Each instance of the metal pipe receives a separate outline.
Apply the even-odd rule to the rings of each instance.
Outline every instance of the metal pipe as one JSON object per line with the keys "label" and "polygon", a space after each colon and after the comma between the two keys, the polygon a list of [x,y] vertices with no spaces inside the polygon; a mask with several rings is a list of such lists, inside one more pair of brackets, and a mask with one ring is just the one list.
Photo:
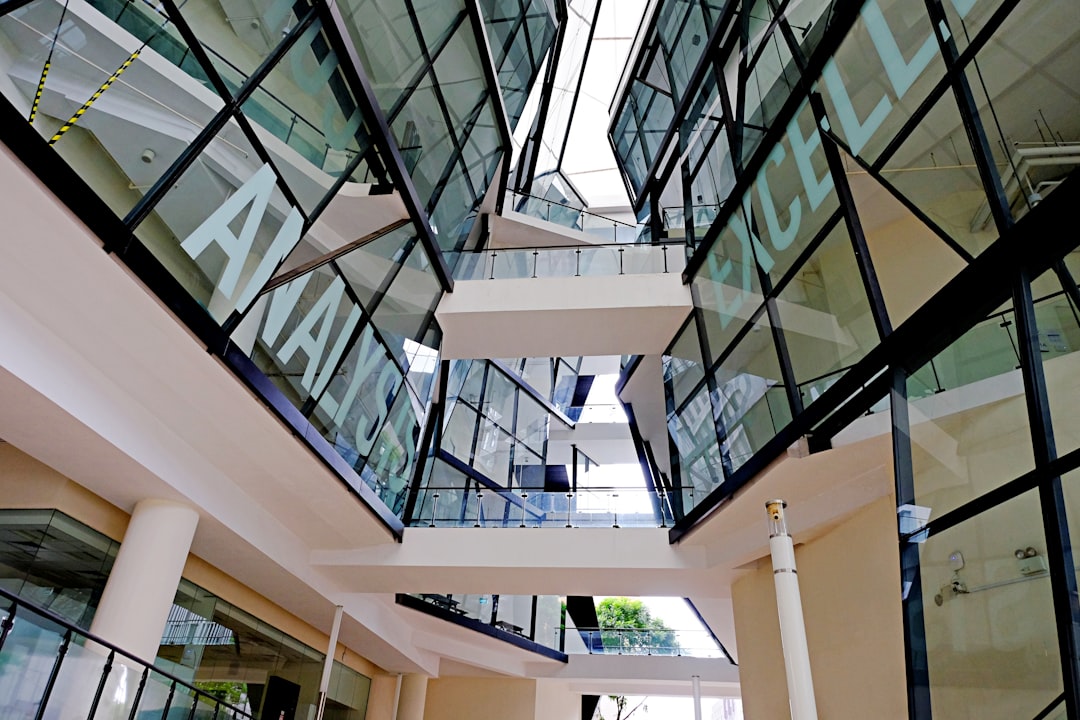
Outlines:
{"label": "metal pipe", "polygon": [[691,678],[692,682],[694,707],[694,716],[695,720],[702,720],[701,697],[700,676],[694,674]]}
{"label": "metal pipe", "polygon": [[782,645],[786,672],[790,708],[792,720],[817,720],[816,706],[794,552],[793,541],[787,530],[784,515],[786,503],[782,500],[777,499],[766,502],[768,516],[769,540],[773,568]]}

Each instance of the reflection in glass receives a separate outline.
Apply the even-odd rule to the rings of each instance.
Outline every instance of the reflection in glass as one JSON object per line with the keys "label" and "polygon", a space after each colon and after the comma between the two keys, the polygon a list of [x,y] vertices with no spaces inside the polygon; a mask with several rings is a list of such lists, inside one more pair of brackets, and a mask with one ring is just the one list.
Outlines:
{"label": "reflection in glass", "polygon": [[1033,468],[1034,462],[1022,382],[1015,350],[1011,313],[980,323],[908,379],[907,387],[915,494],[917,504],[931,507],[937,517]]}
{"label": "reflection in glass", "polygon": [[[934,717],[957,717],[974,713],[979,717],[1000,720],[1035,716],[1061,692],[1062,682],[1050,579],[1045,570],[1046,543],[1037,491],[1031,491],[927,539],[919,548],[930,698]],[[1017,550],[1022,555],[1029,551],[1032,557],[1017,559]]]}

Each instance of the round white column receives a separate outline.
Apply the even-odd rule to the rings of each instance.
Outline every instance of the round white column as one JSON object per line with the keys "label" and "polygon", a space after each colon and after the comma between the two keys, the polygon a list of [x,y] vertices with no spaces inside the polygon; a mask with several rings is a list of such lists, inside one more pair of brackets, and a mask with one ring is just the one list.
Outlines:
{"label": "round white column", "polygon": [[426,700],[428,677],[420,674],[407,674],[402,677],[400,696],[396,720],[423,720]]}
{"label": "round white column", "polygon": [[139,502],[134,509],[90,629],[91,633],[148,662],[154,660],[192,542],[198,521],[198,513],[188,506],[165,500],[147,499]]}

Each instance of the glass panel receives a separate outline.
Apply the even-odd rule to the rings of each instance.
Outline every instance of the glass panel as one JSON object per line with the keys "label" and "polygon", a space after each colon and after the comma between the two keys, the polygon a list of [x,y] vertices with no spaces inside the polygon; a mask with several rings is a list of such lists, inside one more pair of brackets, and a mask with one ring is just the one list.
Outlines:
{"label": "glass panel", "polygon": [[323,32],[321,22],[317,21],[310,26],[263,80],[242,107],[243,112],[274,139],[263,136],[263,141],[305,212],[310,212],[323,200],[338,178],[356,157],[367,152],[370,143],[362,115],[339,67],[338,60]]}
{"label": "glass panel", "polygon": [[865,4],[859,18],[832,60],[827,62],[822,75],[831,129],[846,142],[854,154],[872,163],[926,97],[931,89],[944,74],[944,63],[925,8],[914,6],[904,0],[875,0]]}
{"label": "glass panel", "polygon": [[[384,290],[396,273],[414,235],[413,226],[409,224],[385,234],[338,258],[335,264],[363,306],[369,308],[372,300],[376,293]],[[289,258],[284,269],[298,261],[302,261],[302,257],[296,257],[301,250],[308,250],[310,246],[306,240]]]}
{"label": "glass panel", "polygon": [[1080,12],[1070,3],[1040,3],[1018,6],[965,71],[1007,196],[1016,218],[1026,214],[1075,167],[1075,153],[1063,150],[1062,146],[1080,140],[1080,78],[1074,69],[1080,64],[1080,45],[1075,41],[1080,29]]}
{"label": "glass panel", "polygon": [[751,239],[757,261],[770,276],[774,284],[779,282],[801,253],[812,241],[839,207],[839,202],[811,110],[805,104],[781,141],[769,155],[769,160],[759,173],[750,195],[758,243]]}
{"label": "glass panel", "polygon": [[945,93],[887,162],[882,171],[882,176],[970,254],[977,255],[997,237],[966,133],[952,93]]}
{"label": "glass panel", "polygon": [[408,368],[410,360],[415,354],[414,349],[417,341],[422,340],[434,318],[434,309],[442,295],[441,287],[423,246],[417,242],[374,312],[374,321],[388,347],[403,367]]}
{"label": "glass panel", "polygon": [[361,476],[368,485],[372,487],[391,511],[399,517],[403,513],[416,458],[416,450],[421,431],[417,413],[419,404],[412,398],[408,389],[404,387],[399,391],[385,422],[382,426]]}
{"label": "glass panel", "polygon": [[696,320],[692,319],[680,333],[671,348],[670,353],[664,356],[664,379],[667,387],[672,396],[673,406],[678,407],[695,390],[704,377],[704,373]]}
{"label": "glass panel", "polygon": [[424,62],[420,47],[420,38],[413,25],[411,17],[403,2],[389,2],[373,0],[350,0],[340,4],[346,28],[370,77],[380,106],[387,112],[409,91],[410,83]]}
{"label": "glass panel", "polygon": [[805,405],[809,405],[880,341],[851,243],[844,225],[839,222],[778,295],[777,306],[794,375]]}
{"label": "glass panel", "polygon": [[[4,717],[21,718],[33,718],[38,710],[42,696],[55,662],[63,634],[59,627],[48,621],[33,615],[24,616],[15,622],[5,642],[0,659],[0,712]],[[7,617],[7,603],[0,615]]]}
{"label": "glass panel", "polygon": [[727,475],[735,471],[792,419],[790,408],[780,371],[778,358],[767,316],[762,314],[714,373],[716,390],[712,397],[715,422],[724,432],[722,451],[723,464]]}
{"label": "glass panel", "polygon": [[[848,176],[859,217],[889,318],[893,327],[898,327],[966,266],[964,259],[935,232],[904,206],[892,193],[868,174],[859,173]],[[905,179],[907,173],[900,173],[894,178]]]}
{"label": "glass panel", "polygon": [[678,468],[672,468],[677,491],[676,496],[671,498],[673,503],[682,502],[684,514],[725,480],[725,471],[718,442],[707,388],[702,386],[697,392],[677,413],[669,414],[667,422],[669,434],[673,449],[677,454]]}
{"label": "glass panel", "polygon": [[[1062,290],[1035,302],[1035,311],[1041,359],[1045,376],[1055,443],[1058,457],[1080,447],[1080,413],[1076,411],[1077,391],[1077,372],[1076,363],[1080,356],[1073,356],[1073,352],[1080,349],[1080,315]],[[1042,276],[1046,285],[1061,287],[1061,283],[1051,271]]]}
{"label": "glass panel", "polygon": [[360,334],[360,338],[348,351],[341,365],[330,381],[309,420],[347,462],[359,469],[372,450],[380,428],[388,416],[393,398],[403,381],[403,376],[373,332],[371,325],[367,325]]}
{"label": "glass panel", "polygon": [[[81,176],[118,216],[125,216],[155,183],[223,105],[221,99],[159,56],[157,50],[184,55],[188,48],[174,32],[165,14],[141,3],[127,15],[140,36],[132,38],[103,22],[97,12],[82,4],[64,13],[63,31],[56,35],[64,5],[50,2],[34,2],[0,18],[0,46],[20,61],[17,67],[4,64],[5,76],[12,76],[4,92],[13,105],[29,118],[42,69],[52,50],[48,74],[32,125],[43,138],[55,140],[53,148]],[[159,38],[132,61],[132,53],[149,37]],[[69,121],[81,112],[74,125]],[[106,90],[100,90],[112,78]]]}
{"label": "glass panel", "polygon": [[907,384],[915,493],[917,504],[932,507],[933,517],[937,517],[1034,468],[1034,462],[1021,378],[1014,346],[1011,312],[980,323],[908,380]]}
{"label": "glass panel", "polygon": [[328,264],[273,290],[257,309],[246,317],[238,332],[241,336],[251,336],[258,329],[255,349],[251,353],[252,360],[298,409],[312,396],[317,397],[335,375],[346,346],[363,316],[361,309],[348,297],[344,279]]}
{"label": "glass panel", "polygon": [[744,212],[737,209],[708,253],[704,264],[695,277],[692,286],[695,297],[695,305],[702,309],[706,333],[712,358],[706,358],[706,362],[711,362],[722,353],[742,326],[761,306],[763,301],[758,274],[751,245],[751,236],[746,224]]}
{"label": "glass panel", "polygon": [[104,670],[109,652],[99,646],[87,647],[80,644],[81,638],[73,641],[69,645],[43,716],[44,720],[65,720],[70,717],[80,717],[88,713]]}
{"label": "glass panel", "polygon": [[[919,547],[926,646],[932,712],[935,717],[975,717],[1000,720],[1034,717],[1062,691],[1057,632],[1049,576],[1045,571],[1046,543],[1037,492],[1033,490],[932,537]],[[1017,559],[1016,553],[1032,555]]]}
{"label": "glass panel", "polygon": [[235,124],[228,123],[180,177],[151,213],[135,230],[136,234],[181,285],[219,322],[223,322],[236,310],[245,309],[285,257],[299,241],[303,220],[299,211],[289,205],[276,184],[276,176],[269,165],[262,165],[256,152]]}
{"label": "glass panel", "polygon": [[245,77],[250,75],[260,66],[291,28],[296,27],[300,19],[293,11],[298,7],[306,10],[306,3],[298,3],[293,0],[272,0],[248,6],[230,6],[227,10],[214,0],[187,0],[182,5],[181,13],[203,44],[223,61],[234,68]]}

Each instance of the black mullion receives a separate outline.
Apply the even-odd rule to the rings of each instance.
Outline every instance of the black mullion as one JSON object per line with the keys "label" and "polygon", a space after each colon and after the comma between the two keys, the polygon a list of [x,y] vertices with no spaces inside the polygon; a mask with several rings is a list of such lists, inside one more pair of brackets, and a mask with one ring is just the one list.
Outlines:
{"label": "black mullion", "polygon": [[[484,363],[480,392],[475,410],[476,418],[472,440],[469,453],[468,465],[472,465],[476,459],[476,448],[480,431],[481,423],[484,416],[482,409],[484,405],[486,396],[490,367],[490,361],[480,361]],[[464,402],[459,398],[459,402]]]}
{"label": "black mullion", "polygon": [[[473,185],[467,166],[464,161],[464,154],[463,149],[457,147],[452,125],[447,125],[447,135],[455,145],[455,154],[448,159],[428,201],[429,212],[433,212],[447,186],[456,166],[460,166],[464,178],[469,192],[476,202],[482,200],[483,196]],[[481,113],[489,98],[485,93],[480,98],[468,115],[464,122],[464,130],[463,134],[466,138],[466,143]]]}
{"label": "black mullion", "polygon": [[[224,105],[151,188],[136,204],[123,219],[124,224],[130,228],[134,228],[147,217],[157,204],[195,161],[231,118],[239,116],[239,109],[276,65],[293,46],[317,17],[313,9],[295,26],[278,46],[274,48],[231,98],[223,98]],[[275,184],[281,189],[286,184],[278,173]],[[260,149],[261,143],[255,142],[253,146]]]}
{"label": "black mullion", "polygon": [[221,77],[202,44],[190,27],[176,4],[175,0],[162,0],[162,4],[167,14],[171,19],[174,26],[187,44],[189,49],[221,98],[227,102],[232,96],[231,92]]}
{"label": "black mullion", "polygon": [[[416,247],[421,245],[417,237],[413,236],[404,242],[399,251],[401,260],[395,263],[396,267],[385,276],[365,308],[372,317],[387,294],[389,289],[400,274],[412,253],[416,251]],[[343,279],[346,276],[342,272]]]}
{"label": "black mullion", "polygon": [[925,534],[928,539],[942,533],[1040,486],[1044,486],[1052,479],[1080,469],[1080,447],[1065,454],[1045,465],[1037,466],[1021,475],[992,489],[935,519],[930,520],[921,531],[903,535],[901,539],[911,539],[912,536]]}
{"label": "black mullion", "polygon": [[[944,34],[948,27],[948,20],[940,0],[925,0],[931,22],[952,81],[953,90],[983,186],[985,196],[999,235],[1014,224],[1008,200],[1005,194],[971,88],[964,71],[967,67],[957,65],[959,55],[952,32],[946,38]],[[1080,701],[1080,695],[1073,699]]]}
{"label": "black mullion", "polygon": [[[874,318],[875,325],[880,339],[891,333],[893,328],[864,233],[858,211],[838,149],[826,138],[822,138],[822,147],[826,157],[845,223],[858,266],[861,278]],[[823,100],[819,93],[811,93],[810,103],[815,119],[815,125],[821,125],[826,118]]]}
{"label": "black mullion", "polygon": [[[495,68],[482,15],[477,0],[465,0],[465,6],[473,29],[473,40],[480,58],[483,75],[487,86],[487,91],[483,94],[492,105],[504,157],[502,161],[505,169],[499,180],[498,195],[500,199],[505,193],[509,175],[508,165],[513,148],[509,119],[503,99],[497,69]],[[465,138],[459,150],[464,157],[464,144],[469,138]],[[473,193],[479,198],[481,193]]]}
{"label": "black mullion", "polygon": [[403,515],[403,521],[408,524],[416,513],[416,505],[429,459],[434,460],[437,450],[440,445],[445,412],[447,391],[451,361],[447,360],[440,360],[436,396],[427,413],[417,453],[418,457],[413,473]]}
{"label": "black mullion", "polygon": [[[593,21],[589,26],[589,37],[585,39],[585,51],[581,58],[581,70],[578,74],[578,81],[570,101],[570,111],[567,117],[571,119],[567,127],[567,131],[563,136],[563,144],[559,147],[558,152],[555,156],[555,167],[556,171],[562,172],[563,166],[563,157],[566,153],[566,142],[570,135],[569,128],[572,123],[573,113],[578,107],[578,98],[581,94],[581,85],[585,77],[585,67],[589,62],[589,55],[593,49],[593,37],[596,32],[596,24],[600,15],[600,7],[604,0],[597,0],[596,8],[593,12]],[[626,82],[627,89],[629,89],[631,82]]]}
{"label": "black mullion", "polygon": [[[1060,476],[1054,476],[1039,487],[1039,497],[1047,545],[1046,555],[1050,574],[1065,702],[1070,716],[1080,714],[1080,655],[1078,651],[1078,634],[1080,630],[1080,606],[1072,600],[1077,596],[1077,579],[1068,523],[1067,510]],[[1036,466],[1043,466],[1056,459],[1057,454],[1048,395],[1040,348],[1029,274],[1022,269],[1014,284],[1013,298],[1018,348],[1021,356],[1021,372],[1024,383],[1026,405]]]}
{"label": "black mullion", "polygon": [[350,181],[353,173],[363,161],[369,164],[369,170],[374,173],[378,182],[369,195],[383,194],[378,191],[382,189],[392,192],[392,187],[388,185],[386,171],[366,129],[364,124],[366,149],[362,152],[357,154],[349,163],[322,198],[308,214],[308,227],[313,224],[333,200],[345,184]]}
{"label": "black mullion", "polygon": [[300,237],[310,228],[312,222],[303,206],[289,185],[285,182],[284,177],[277,164],[273,159],[255,132],[247,116],[243,114],[243,108],[239,108],[233,117],[243,134],[254,150],[259,159],[265,164],[270,166],[275,174],[277,187],[284,197],[289,206],[299,212],[303,218],[303,229]]}
{"label": "black mullion", "polygon": [[[376,305],[371,305],[371,311],[367,310],[335,259],[328,262],[334,273],[343,280],[345,292],[351,302],[361,309],[361,318],[352,332],[333,371],[336,374],[344,364],[349,353],[359,340],[365,330],[370,327],[375,340],[386,355],[402,376],[402,384],[406,382],[407,371],[385,340],[382,332],[375,323],[374,314]],[[330,382],[323,389],[317,396],[311,395],[299,409],[302,415],[307,418],[317,408],[322,396],[329,391]],[[404,266],[404,257],[394,275]],[[384,278],[383,285],[388,287],[390,282]],[[416,243],[415,237],[406,243]]]}
{"label": "black mullion", "polygon": [[874,168],[880,170],[905,141],[910,133],[925,117],[949,87],[954,73],[960,71],[952,69],[966,67],[972,59],[992,37],[999,27],[1021,0],[1003,0],[987,20],[984,25],[964,50],[958,54],[954,63],[946,65],[946,73],[931,90],[928,95],[905,123],[903,127],[888,144],[873,164]]}
{"label": "black mullion", "polygon": [[455,151],[459,157],[463,155],[462,148],[454,131],[456,124],[450,115],[447,103],[442,93],[441,86],[437,78],[434,65],[442,49],[448,45],[450,40],[460,29],[460,21],[455,30],[446,34],[446,40],[434,57],[430,54],[425,42],[421,41],[423,37],[419,22],[414,12],[410,9],[409,16],[417,37],[421,39],[420,48],[423,57],[427,65],[427,73],[431,79],[430,90],[435,97],[440,112],[446,124],[447,134]]}
{"label": "black mullion", "polygon": [[[796,91],[786,100],[774,119],[772,126],[765,131],[762,139],[742,174],[737,174],[735,186],[728,197],[739,198],[749,192],[757,173],[767,160],[768,154],[786,131],[787,125],[795,116],[805,100],[804,94]],[[861,5],[854,2],[845,4],[835,15],[836,20],[826,29],[823,37],[807,65],[807,74],[812,77],[818,75],[825,64],[845,38],[856,19]],[[729,202],[724,205],[704,239],[688,262],[683,274],[684,280],[691,278],[700,268],[711,246],[736,211],[739,203]],[[739,145],[738,152],[733,146],[733,156],[741,158],[743,98],[740,98],[734,117],[740,131],[737,138]]]}
{"label": "black mullion", "polygon": [[[690,76],[678,103],[673,103],[674,107],[672,122],[661,141],[657,157],[651,161],[646,177],[651,177],[657,170],[656,161],[664,155],[667,148],[674,140],[674,132],[687,114],[691,100],[701,85],[705,74],[714,61],[714,53],[710,50],[716,46],[723,35],[729,28],[733,15],[737,12],[738,3],[729,2],[711,29],[706,40],[706,48]],[[635,202],[634,212],[640,212],[643,206],[644,192]],[[623,97],[616,107],[623,107],[631,83],[628,82]],[[659,39],[659,30],[654,21],[650,31]],[[610,136],[614,128],[614,118],[606,133]]]}
{"label": "black mullion", "polygon": [[[515,190],[522,193],[531,188],[532,177],[535,173],[549,110],[558,64],[565,38],[567,24],[567,15],[564,2],[557,11],[557,26],[556,35],[548,56],[538,109],[528,136],[524,144],[518,164]],[[609,136],[607,138],[614,154],[616,149]]]}
{"label": "black mullion", "polygon": [[431,229],[429,218],[417,194],[387,121],[380,108],[374,92],[354,45],[343,40],[349,34],[339,5],[335,4],[318,3],[315,7],[319,10],[325,32],[348,84],[352,87],[359,107],[365,118],[381,158],[387,163],[387,169],[410,215],[432,262],[434,272],[444,291],[452,291],[454,283],[448,266]]}
{"label": "black mullion", "polygon": [[[882,367],[893,366],[909,368],[921,367],[936,352],[962,335],[962,331],[984,317],[1003,301],[1002,289],[1007,288],[1018,264],[1022,264],[1035,274],[1049,267],[1064,253],[1076,248],[1077,239],[1074,235],[1060,234],[1057,229],[1069,214],[1069,206],[1080,198],[1080,173],[1074,173],[1040,205],[1038,212],[1029,213],[949,282],[891,334],[869,352],[799,416],[782,428],[733,474],[725,487],[716,490],[672,529],[669,535],[672,542],[678,542],[719,503],[748,483],[793,442],[823,420],[876,375]],[[952,321],[944,326],[940,322],[944,312]],[[1034,237],[1041,239],[1038,243],[1029,242]]]}
{"label": "black mullion", "polygon": [[[386,114],[389,123],[393,123],[412,96],[419,84],[432,68],[434,63],[464,21],[466,14],[464,10],[457,15],[447,31],[444,43],[435,49],[434,54],[429,55],[429,51],[418,29],[416,29],[418,43],[423,54],[424,61],[404,86],[406,89]],[[410,16],[415,22],[415,15],[410,12]]]}
{"label": "black mullion", "polygon": [[[931,710],[928,659],[926,645],[919,547],[917,543],[901,539],[899,545],[902,588],[902,617],[905,641],[905,663],[907,679],[908,715],[911,720],[931,720]],[[890,385],[889,390],[896,506],[915,505],[917,500],[914,484],[914,468],[910,437],[910,421],[907,394],[907,375],[902,369],[886,369],[885,375]],[[903,531],[898,514],[898,536]]]}
{"label": "black mullion", "polygon": [[1080,325],[1080,291],[1075,280],[1065,264],[1063,259],[1053,265],[1053,269],[1061,284],[1064,292],[1070,301],[1075,321]]}
{"label": "black mullion", "polygon": [[[773,286],[771,278],[756,256],[756,251],[751,243],[752,259],[757,272],[774,345],[792,418],[803,412],[804,405],[787,344],[777,303],[779,293]],[[800,257],[801,262],[794,263],[782,280],[781,290],[810,255],[805,252],[806,258]],[[755,217],[752,212],[747,219],[748,230],[752,237],[760,237]],[[810,244],[815,250],[823,242],[827,234],[823,233]],[[735,348],[734,341],[730,347]]]}
{"label": "black mullion", "polygon": [[[964,261],[969,264],[975,257],[954,239],[934,221],[920,208],[883,176],[883,169],[877,168],[878,162],[871,165],[858,156],[852,153],[846,143],[835,135],[832,130],[824,130],[819,127],[818,132],[826,139],[844,151],[860,169],[870,176],[896,200],[900,203]],[[913,128],[909,128],[904,132],[910,132]]]}

